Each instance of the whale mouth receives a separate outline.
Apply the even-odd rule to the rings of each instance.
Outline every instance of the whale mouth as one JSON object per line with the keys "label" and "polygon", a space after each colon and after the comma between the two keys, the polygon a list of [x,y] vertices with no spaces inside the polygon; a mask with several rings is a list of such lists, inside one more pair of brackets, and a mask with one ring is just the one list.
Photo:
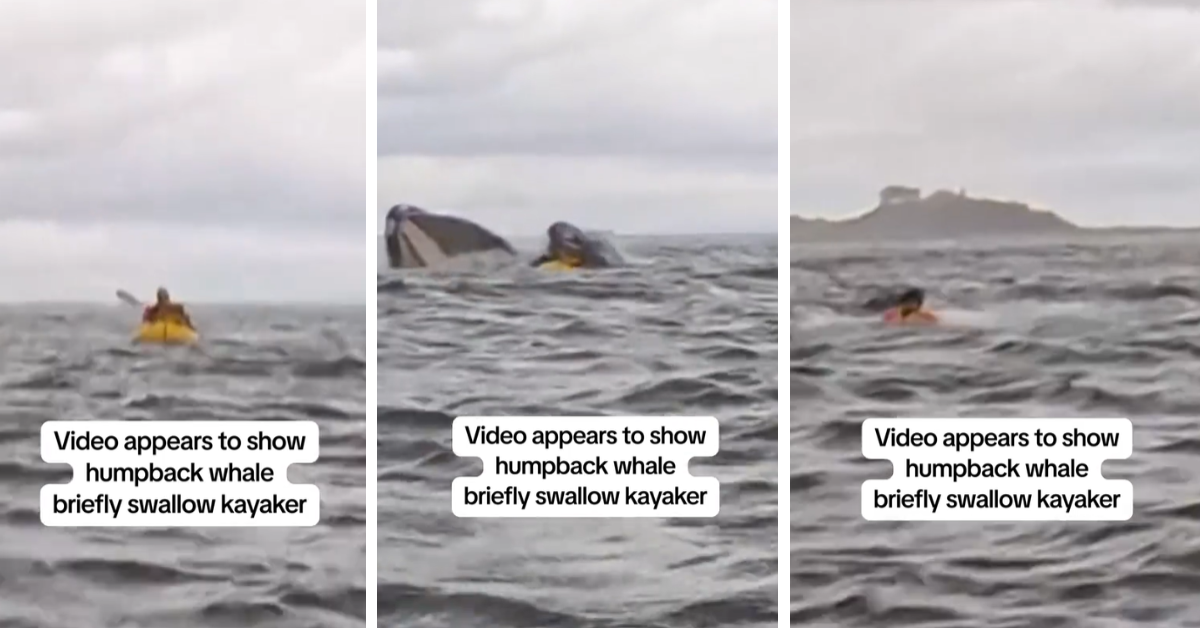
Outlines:
{"label": "whale mouth", "polygon": [[517,253],[507,241],[484,228],[468,220],[452,216],[429,213],[414,207],[400,205],[389,211],[385,232],[385,236],[390,266],[394,268],[428,268],[442,265],[457,257],[494,251],[500,251],[513,257]]}

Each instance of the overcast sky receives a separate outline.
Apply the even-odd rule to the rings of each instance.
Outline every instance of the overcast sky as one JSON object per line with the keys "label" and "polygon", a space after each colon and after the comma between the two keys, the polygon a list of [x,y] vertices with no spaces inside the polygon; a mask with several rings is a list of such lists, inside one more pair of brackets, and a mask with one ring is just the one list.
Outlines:
{"label": "overcast sky", "polygon": [[0,280],[0,300],[110,300],[118,287],[147,298],[162,283],[180,300],[281,300],[365,302],[365,4],[322,0],[105,0],[4,0],[0,15]]}
{"label": "overcast sky", "polygon": [[794,212],[809,216],[843,217],[863,212],[875,203],[879,188],[896,182],[1028,201],[1054,210],[1074,222],[1090,225],[1141,224],[1200,225],[1200,10],[1200,3],[1180,1],[1032,0],[808,0],[792,4],[792,203]]}
{"label": "overcast sky", "polygon": [[385,209],[400,202],[467,217],[509,236],[539,234],[554,220],[568,220],[582,227],[627,233],[770,232],[777,231],[777,2],[768,0],[379,0],[379,231]]}

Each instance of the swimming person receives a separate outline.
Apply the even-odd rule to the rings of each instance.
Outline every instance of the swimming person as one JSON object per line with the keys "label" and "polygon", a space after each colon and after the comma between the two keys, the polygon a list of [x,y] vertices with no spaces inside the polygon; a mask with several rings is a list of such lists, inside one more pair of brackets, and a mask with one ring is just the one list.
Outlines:
{"label": "swimming person", "polygon": [[156,303],[146,307],[143,314],[143,323],[168,322],[182,324],[193,330],[194,327],[182,304],[171,301],[168,291],[164,288],[159,288],[156,294]]}
{"label": "swimming person", "polygon": [[938,317],[930,311],[924,308],[924,292],[917,288],[911,288],[900,295],[896,301],[896,305],[884,314],[884,322],[891,324],[934,324],[940,321]]}

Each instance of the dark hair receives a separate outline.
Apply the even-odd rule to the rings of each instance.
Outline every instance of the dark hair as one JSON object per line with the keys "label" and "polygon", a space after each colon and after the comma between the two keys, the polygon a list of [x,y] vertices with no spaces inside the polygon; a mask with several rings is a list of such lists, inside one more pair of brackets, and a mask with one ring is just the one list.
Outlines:
{"label": "dark hair", "polygon": [[923,291],[918,288],[910,288],[902,293],[897,299],[898,304],[913,302],[920,304],[923,304],[925,296]]}

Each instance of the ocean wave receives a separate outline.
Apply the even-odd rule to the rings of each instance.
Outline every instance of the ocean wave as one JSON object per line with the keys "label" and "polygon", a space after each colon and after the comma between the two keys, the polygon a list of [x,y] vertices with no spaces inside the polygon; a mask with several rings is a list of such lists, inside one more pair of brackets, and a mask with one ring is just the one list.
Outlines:
{"label": "ocean wave", "polygon": [[[632,267],[584,273],[550,274],[520,267],[486,274],[384,273],[379,277],[379,452],[380,624],[392,626],[547,626],[615,628],[621,626],[776,626],[776,531],[777,353],[777,277],[773,237],[722,240],[625,243]],[[449,429],[455,416],[470,415],[572,415],[673,414],[716,415],[722,423],[721,454],[692,463],[693,474],[716,474],[722,481],[722,512],[713,520],[511,520],[459,519],[449,514],[451,479],[480,472],[479,461],[453,455]]]}
{"label": "ocean wave", "polygon": [[[949,246],[939,250],[918,247],[871,250],[850,248],[795,251],[792,286],[792,622],[812,626],[1184,625],[1200,620],[1200,605],[1190,593],[1200,576],[1196,548],[1188,539],[1200,516],[1193,488],[1200,479],[1200,429],[1197,425],[1200,341],[1200,252],[1185,237],[1148,236],[1056,242]],[[1127,522],[1074,523],[870,522],[861,519],[859,494],[863,480],[887,476],[887,465],[861,457],[861,422],[872,416],[1129,417],[1136,426],[1133,458],[1105,464],[1105,477],[1129,478],[1135,486],[1134,518]],[[901,286],[920,285],[949,324],[931,329],[892,329],[878,324],[879,304]]]}
{"label": "ocean wave", "polygon": [[[365,320],[361,308],[190,308],[206,339],[199,350],[131,345],[128,339],[138,316],[127,309],[80,306],[10,307],[0,319],[0,337],[7,358],[0,369],[0,566],[0,625],[39,628],[93,625],[175,627],[311,625],[361,627],[365,618]],[[70,468],[42,463],[39,447],[42,422],[62,420],[313,420],[321,427],[321,456],[315,464],[292,467],[290,480],[317,484],[322,490],[321,522],[315,528],[51,528],[42,526],[38,512],[39,491],[43,484],[70,481]]]}

